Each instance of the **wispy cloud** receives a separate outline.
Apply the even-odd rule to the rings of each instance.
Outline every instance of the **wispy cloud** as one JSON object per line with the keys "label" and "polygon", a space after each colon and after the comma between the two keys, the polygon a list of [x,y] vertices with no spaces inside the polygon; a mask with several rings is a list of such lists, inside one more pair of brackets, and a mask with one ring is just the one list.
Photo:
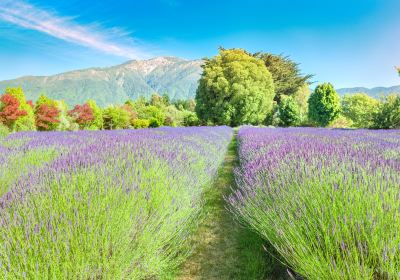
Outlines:
{"label": "wispy cloud", "polygon": [[73,18],[60,16],[53,12],[36,7],[25,1],[21,0],[0,0],[0,20],[16,25],[23,28],[34,30],[44,33],[56,38],[90,48],[109,54],[132,59],[148,57],[148,54],[139,47],[135,46],[134,39],[127,34],[116,28],[110,29],[106,29],[93,25],[82,25],[75,22]]}

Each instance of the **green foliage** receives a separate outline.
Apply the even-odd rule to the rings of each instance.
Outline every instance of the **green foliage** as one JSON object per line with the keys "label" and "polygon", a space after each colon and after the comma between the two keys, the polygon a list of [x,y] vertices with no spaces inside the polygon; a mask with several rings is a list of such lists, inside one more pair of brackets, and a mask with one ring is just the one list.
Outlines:
{"label": "green foliage", "polygon": [[381,103],[376,114],[374,115],[372,128],[391,129],[396,128],[400,128],[400,94],[393,94],[384,98]]}
{"label": "green foliage", "polygon": [[153,95],[152,93],[149,104],[150,105],[161,108],[165,106],[166,106],[166,105],[164,98],[156,93],[154,93]]}
{"label": "green foliage", "polygon": [[123,108],[118,106],[110,106],[103,110],[103,127],[106,129],[125,129],[129,127],[130,123],[130,113]]}
{"label": "green foliage", "polygon": [[308,126],[309,121],[308,120],[308,100],[310,96],[311,92],[307,83],[305,83],[297,90],[295,94],[292,95],[292,97],[298,106],[299,112],[300,117],[299,124],[303,126]]}
{"label": "green foliage", "polygon": [[35,121],[34,111],[32,107],[28,104],[23,91],[22,88],[18,87],[19,88],[7,88],[4,92],[10,94],[17,98],[20,103],[20,110],[23,110],[27,112],[27,115],[22,117],[15,121],[14,130],[17,131],[23,131],[36,130]]}
{"label": "green foliage", "polygon": [[134,120],[133,120],[132,124],[135,129],[144,128],[148,128],[150,125],[150,121],[145,119],[136,119]]}
{"label": "green foliage", "polygon": [[175,106],[172,105],[165,107],[164,110],[163,109],[165,116],[164,125],[169,126],[175,127],[176,126],[182,126],[183,124],[184,112],[177,109]]}
{"label": "green foliage", "polygon": [[305,75],[301,74],[298,63],[296,63],[290,59],[286,56],[279,55],[275,55],[268,53],[264,53],[260,52],[253,55],[256,57],[263,60],[267,68],[271,74],[274,82],[275,90],[275,96],[274,100],[280,103],[281,97],[285,95],[290,96],[295,95],[305,84],[308,85],[310,80],[314,75]]}
{"label": "green foliage", "polygon": [[179,110],[187,110],[193,112],[195,112],[196,104],[195,100],[191,99],[187,99],[189,100],[177,100],[173,102],[173,105]]}
{"label": "green foliage", "polygon": [[186,111],[184,118],[184,126],[198,126],[200,123],[198,118],[195,112]]}
{"label": "green foliage", "polygon": [[339,96],[335,90],[332,84],[328,83],[323,83],[325,84],[318,85],[314,91],[311,95],[308,101],[309,109],[308,115],[311,121],[318,125],[324,127],[328,125],[339,116],[340,110],[340,101]]}
{"label": "green foliage", "polygon": [[329,124],[329,127],[332,128],[349,128],[354,127],[354,124],[352,120],[341,114],[339,114],[339,116],[333,121]]}
{"label": "green foliage", "polygon": [[89,106],[93,111],[94,120],[90,122],[89,127],[91,129],[102,129],[103,127],[103,113],[101,109],[94,100],[88,100],[87,103]]}
{"label": "green foliage", "polygon": [[275,94],[272,77],[268,70],[265,66],[263,61],[252,56],[242,49],[235,49],[227,50],[221,49],[218,55],[210,59],[206,59],[196,95],[196,112],[200,120],[204,123],[225,124],[225,125],[236,126],[243,124],[259,124],[263,122],[267,114],[271,111],[273,99]]}
{"label": "green foliage", "polygon": [[163,125],[165,120],[165,115],[162,109],[159,108],[153,105],[152,105],[144,107],[139,110],[138,109],[139,118],[142,119],[148,119],[150,122],[150,127],[158,127]]}
{"label": "green foliage", "polygon": [[353,126],[359,128],[368,128],[373,126],[373,117],[377,114],[379,107],[379,101],[371,97],[364,93],[356,93],[358,94],[348,95],[344,96],[342,100],[342,115],[353,121]]}
{"label": "green foliage", "polygon": [[288,96],[281,96],[281,101],[279,105],[278,106],[278,111],[280,122],[281,125],[286,127],[291,126],[295,126],[299,124],[300,120],[300,111],[298,106],[296,102],[292,97]]}

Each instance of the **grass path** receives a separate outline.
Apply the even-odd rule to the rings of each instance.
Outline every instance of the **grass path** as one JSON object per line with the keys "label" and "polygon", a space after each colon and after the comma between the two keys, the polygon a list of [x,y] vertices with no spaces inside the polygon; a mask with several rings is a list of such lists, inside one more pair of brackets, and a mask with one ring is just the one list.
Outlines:
{"label": "grass path", "polygon": [[223,197],[231,192],[231,188],[234,184],[233,168],[237,164],[236,135],[235,135],[230,145],[223,164],[219,171],[218,176],[213,186],[209,189],[205,195],[206,202],[205,209],[205,218],[193,240],[196,245],[194,253],[184,265],[178,278],[179,280],[200,279],[233,279],[237,280],[266,279],[278,279],[267,275],[276,274],[276,266],[271,258],[267,257],[266,253],[263,249],[263,241],[256,234],[241,226],[232,218],[232,214],[226,209],[226,203]]}

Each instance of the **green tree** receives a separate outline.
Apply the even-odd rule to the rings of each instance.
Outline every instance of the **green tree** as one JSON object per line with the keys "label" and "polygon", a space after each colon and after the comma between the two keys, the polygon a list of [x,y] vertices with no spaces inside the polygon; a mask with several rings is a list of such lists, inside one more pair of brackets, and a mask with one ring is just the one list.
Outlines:
{"label": "green tree", "polygon": [[381,103],[377,112],[374,117],[373,128],[391,129],[400,128],[400,94],[391,94],[384,98]]}
{"label": "green tree", "polygon": [[102,110],[97,104],[94,100],[88,100],[87,103],[89,106],[93,111],[94,120],[90,122],[89,127],[91,129],[102,129],[103,127],[103,114]]}
{"label": "green tree", "polygon": [[280,125],[287,127],[288,126],[295,126],[299,124],[300,120],[300,111],[298,105],[294,99],[292,97],[288,96],[283,96],[282,95],[280,104],[278,106],[278,112],[280,121]]}
{"label": "green tree", "polygon": [[290,96],[294,95],[304,84],[309,84],[309,80],[314,76],[312,75],[303,75],[299,68],[299,64],[291,60],[288,56],[276,55],[269,53],[264,53],[261,52],[254,54],[254,56],[264,61],[265,65],[271,74],[274,82],[275,90],[275,96],[274,100],[279,104],[282,95]]}
{"label": "green tree", "polygon": [[132,124],[135,129],[144,128],[148,128],[150,124],[150,121],[149,120],[141,119],[137,119],[133,120]]}
{"label": "green tree", "polygon": [[27,102],[25,95],[22,89],[23,88],[7,88],[5,91],[6,95],[8,93],[17,98],[20,104],[20,110],[23,110],[27,112],[27,115],[17,119],[15,123],[14,128],[15,131],[23,131],[36,130],[34,111],[32,106]]}
{"label": "green tree", "polygon": [[164,98],[156,93],[155,93],[153,94],[152,94],[150,98],[149,105],[154,106],[161,108],[166,106],[164,102],[165,101]]}
{"label": "green tree", "polygon": [[196,113],[190,111],[186,111],[184,116],[184,120],[183,122],[184,126],[198,126],[199,124],[199,120],[196,114]]}
{"label": "green tree", "polygon": [[110,106],[106,108],[105,108],[103,112],[103,127],[106,129],[125,129],[129,127],[130,123],[130,113],[123,108],[118,106]]}
{"label": "green tree", "polygon": [[332,84],[328,83],[323,83],[325,84],[318,85],[314,91],[311,95],[308,101],[309,106],[309,110],[308,114],[310,120],[319,126],[323,126],[324,127],[328,125],[338,117],[340,112],[340,99]]}
{"label": "green tree", "polygon": [[308,125],[308,100],[310,96],[311,92],[309,86],[309,84],[305,83],[296,92],[296,93],[291,96],[296,103],[298,107],[299,111],[299,118],[300,116],[299,124],[302,125]]}
{"label": "green tree", "polygon": [[165,106],[167,106],[171,105],[171,103],[169,95],[166,93],[165,92],[162,96],[162,100]]}
{"label": "green tree", "polygon": [[163,110],[158,107],[151,105],[140,109],[138,112],[139,116],[138,115],[139,119],[146,119],[150,121],[150,127],[158,127],[163,125],[166,117],[164,112],[163,111]]}
{"label": "green tree", "polygon": [[213,58],[204,60],[203,71],[196,94],[196,112],[200,120],[204,123],[222,124],[226,125],[237,126],[243,124],[259,124],[263,122],[267,114],[272,108],[272,104],[275,93],[272,77],[262,61],[254,57],[241,49],[229,49],[231,50],[220,49],[219,54]]}
{"label": "green tree", "polygon": [[379,107],[379,101],[371,97],[364,93],[357,93],[352,95],[347,95],[342,98],[342,114],[353,122],[353,126],[359,128],[368,128],[373,126],[374,120],[373,120],[375,115],[378,111]]}

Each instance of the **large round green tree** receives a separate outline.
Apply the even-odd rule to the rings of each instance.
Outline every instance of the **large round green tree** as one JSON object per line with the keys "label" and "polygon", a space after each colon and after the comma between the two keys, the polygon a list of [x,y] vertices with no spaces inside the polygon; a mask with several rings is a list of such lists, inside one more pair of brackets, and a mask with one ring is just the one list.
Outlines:
{"label": "large round green tree", "polygon": [[310,96],[308,101],[309,107],[308,115],[310,120],[320,126],[325,127],[339,116],[340,110],[340,99],[332,84],[328,83],[323,83],[325,84],[318,85],[315,90]]}
{"label": "large round green tree", "polygon": [[241,49],[233,49],[227,50],[221,49],[219,54],[213,58],[206,60],[203,66],[203,71],[196,94],[196,112],[200,120],[205,123],[220,124],[235,126],[246,124],[260,124],[264,121],[267,114],[272,108],[272,104],[275,93],[272,77],[265,65],[264,62],[254,57]]}

